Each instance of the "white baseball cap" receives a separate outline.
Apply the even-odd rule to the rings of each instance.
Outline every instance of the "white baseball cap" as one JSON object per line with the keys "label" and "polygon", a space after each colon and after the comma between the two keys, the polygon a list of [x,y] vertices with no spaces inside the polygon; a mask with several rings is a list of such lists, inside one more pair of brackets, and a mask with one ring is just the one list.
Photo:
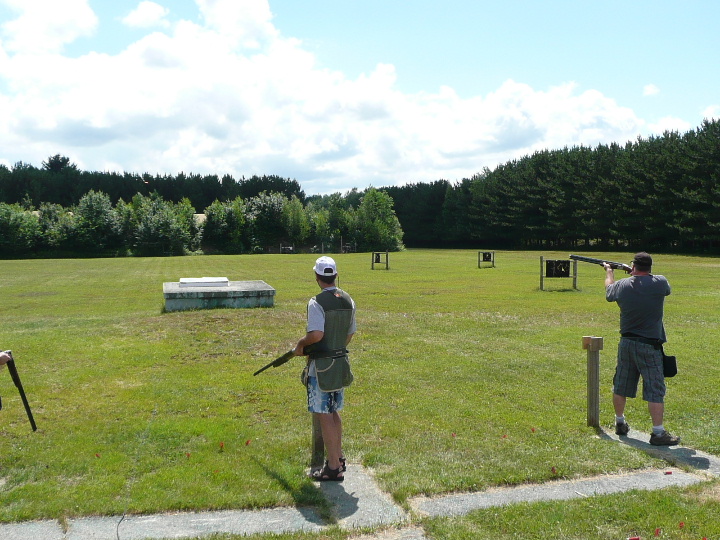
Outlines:
{"label": "white baseball cap", "polygon": [[324,256],[317,259],[315,264],[313,268],[316,274],[321,275],[329,276],[333,276],[337,274],[336,263],[331,257]]}

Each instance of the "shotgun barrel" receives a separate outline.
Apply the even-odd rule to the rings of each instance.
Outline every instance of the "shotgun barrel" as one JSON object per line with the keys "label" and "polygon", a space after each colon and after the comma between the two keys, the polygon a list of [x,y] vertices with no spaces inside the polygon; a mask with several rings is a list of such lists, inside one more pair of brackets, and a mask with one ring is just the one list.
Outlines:
{"label": "shotgun barrel", "polygon": [[570,254],[569,257],[572,261],[573,260],[595,264],[602,266],[607,263],[611,268],[616,269],[621,269],[629,273],[632,269],[629,265],[622,263],[614,262],[601,259],[594,258]]}
{"label": "shotgun barrel", "polygon": [[11,351],[4,351],[10,356],[10,360],[6,363],[12,379],[20,394],[22,401],[33,431],[38,430],[28,401],[18,372]]}

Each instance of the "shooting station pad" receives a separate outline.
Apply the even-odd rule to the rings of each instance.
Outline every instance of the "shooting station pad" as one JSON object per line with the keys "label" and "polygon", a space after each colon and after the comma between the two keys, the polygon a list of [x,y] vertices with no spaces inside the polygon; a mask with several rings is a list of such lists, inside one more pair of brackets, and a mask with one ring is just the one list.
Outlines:
{"label": "shooting station pad", "polygon": [[273,307],[275,290],[263,281],[230,281],[226,278],[183,278],[178,282],[163,282],[163,293],[165,301],[165,312],[196,309],[237,308]]}

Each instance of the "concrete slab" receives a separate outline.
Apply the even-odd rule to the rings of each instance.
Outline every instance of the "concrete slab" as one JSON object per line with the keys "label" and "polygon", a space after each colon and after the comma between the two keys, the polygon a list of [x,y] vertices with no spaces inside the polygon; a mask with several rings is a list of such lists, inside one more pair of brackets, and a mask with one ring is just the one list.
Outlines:
{"label": "concrete slab", "polygon": [[65,535],[57,521],[36,521],[32,522],[4,524],[0,524],[0,539],[5,540],[65,540]]}
{"label": "concrete slab", "polygon": [[214,534],[227,534],[250,535],[258,533],[283,533],[305,531],[318,531],[324,526],[318,512],[311,509],[278,508],[258,511],[222,511],[195,513],[162,514],[143,516],[127,516],[123,518],[87,518],[69,521],[67,536],[62,540],[146,540],[160,538],[191,538]]}
{"label": "concrete slab", "polygon": [[323,494],[334,507],[334,512],[338,525],[344,529],[386,526],[404,522],[407,518],[405,512],[393,502],[390,496],[381,491],[368,471],[358,465],[348,464],[344,482],[319,482],[318,484]]}
{"label": "concrete slab", "polygon": [[[322,521],[318,514],[312,509],[279,508],[260,511],[226,511],[199,513],[187,513],[171,515],[140,516],[125,519],[119,528],[121,540],[137,540],[155,538],[182,538],[202,536],[213,534],[226,533],[242,535],[250,535],[258,533],[282,533],[302,531],[319,531],[322,527]],[[79,540],[86,537],[80,535]]]}
{"label": "concrete slab", "polygon": [[455,494],[434,498],[418,498],[410,501],[411,507],[420,514],[430,516],[457,516],[466,514],[474,510],[523,502],[535,502],[551,500],[567,500],[596,495],[618,493],[634,490],[650,490],[661,489],[672,486],[687,486],[707,480],[708,477],[686,473],[678,469],[644,471],[630,474],[601,476],[571,481],[561,481],[532,485],[491,489],[483,492]]}
{"label": "concrete slab", "polygon": [[423,530],[421,528],[413,527],[408,527],[399,529],[394,528],[380,531],[376,533],[352,537],[355,540],[427,540]]}
{"label": "concrete slab", "polygon": [[163,294],[165,301],[165,311],[180,311],[194,309],[270,307],[274,306],[275,289],[259,279],[252,281],[229,281],[226,286],[189,286],[183,285],[179,282],[163,282]]}

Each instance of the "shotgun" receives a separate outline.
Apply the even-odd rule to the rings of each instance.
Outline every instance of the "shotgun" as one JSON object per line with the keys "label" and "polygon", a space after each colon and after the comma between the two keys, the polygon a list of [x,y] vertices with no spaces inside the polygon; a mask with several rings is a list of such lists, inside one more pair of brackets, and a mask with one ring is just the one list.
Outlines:
{"label": "shotgun", "polygon": [[255,376],[262,372],[271,367],[278,367],[284,364],[290,360],[295,356],[294,349],[292,349],[282,355],[258,370],[253,374]]}
{"label": "shotgun", "polygon": [[577,255],[569,255],[569,259],[573,260],[595,264],[602,266],[607,263],[611,268],[616,269],[621,269],[628,273],[630,273],[632,269],[629,265],[622,263],[613,262],[605,260],[588,257],[581,256]]}
{"label": "shotgun", "polygon": [[[22,385],[11,351],[4,351],[11,359],[6,363],[12,379],[19,392],[33,431],[38,430],[34,420],[31,409]],[[1,402],[0,407],[1,409]]]}

